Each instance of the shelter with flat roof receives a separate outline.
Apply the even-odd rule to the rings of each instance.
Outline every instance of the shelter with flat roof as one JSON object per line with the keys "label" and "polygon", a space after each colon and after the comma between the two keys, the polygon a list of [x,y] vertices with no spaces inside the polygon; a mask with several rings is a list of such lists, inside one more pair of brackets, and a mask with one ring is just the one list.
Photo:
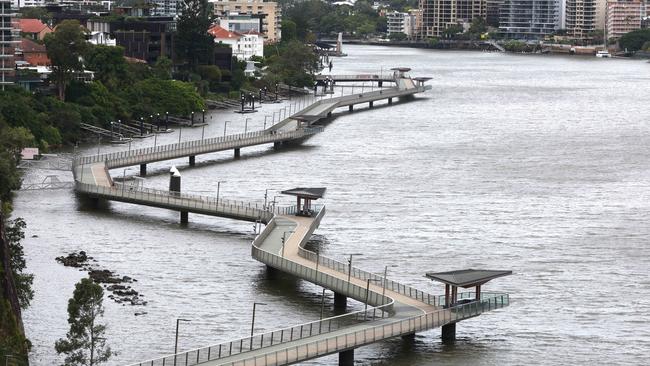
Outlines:
{"label": "shelter with flat roof", "polygon": [[292,189],[289,190],[281,191],[282,194],[297,196],[296,215],[299,216],[312,216],[313,212],[312,208],[311,201],[319,199],[323,197],[327,188],[308,188],[301,187]]}
{"label": "shelter with flat roof", "polygon": [[467,288],[475,287],[475,299],[480,301],[481,291],[481,286],[491,280],[500,277],[511,275],[513,271],[501,270],[486,270],[465,269],[443,272],[427,272],[426,277],[445,284],[445,307],[452,306],[458,302],[458,287]]}

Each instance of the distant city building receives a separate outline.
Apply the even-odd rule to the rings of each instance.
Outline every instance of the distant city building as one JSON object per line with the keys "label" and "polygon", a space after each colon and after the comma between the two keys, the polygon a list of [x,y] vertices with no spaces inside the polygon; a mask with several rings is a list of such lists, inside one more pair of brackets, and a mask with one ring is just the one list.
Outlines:
{"label": "distant city building", "polygon": [[505,37],[515,39],[525,39],[530,40],[541,39],[555,32],[560,27],[560,4],[558,0],[504,0],[501,6],[499,16],[499,30]]}
{"label": "distant city building", "polygon": [[176,26],[176,21],[171,18],[155,18],[124,22],[110,22],[111,32],[114,35],[117,45],[123,47],[125,52],[126,57],[142,60],[151,64],[155,63],[159,57],[166,57],[175,62],[174,49]]}
{"label": "distant city building", "polygon": [[221,43],[229,46],[232,50],[232,55],[243,61],[248,60],[252,57],[255,56],[263,57],[264,38],[258,31],[250,30],[244,33],[232,32],[218,25],[216,25],[212,27],[208,31],[214,38],[216,43]]}
{"label": "distant city building", "polygon": [[567,35],[575,38],[582,39],[591,38],[598,31],[603,31],[605,24],[606,0],[566,0],[566,25]]}
{"label": "distant city building", "polygon": [[45,0],[14,0],[12,1],[14,9],[18,9],[26,7],[43,7],[47,4]]}
{"label": "distant city building", "polygon": [[281,40],[281,12],[280,8],[276,2],[268,2],[260,0],[209,0],[214,6],[214,13],[220,18],[226,17],[232,13],[254,15],[264,15],[261,32],[265,37],[267,42],[275,42]]}
{"label": "distant city building", "polygon": [[6,85],[13,83],[15,74],[15,61],[14,57],[15,47],[18,42],[16,25],[13,20],[16,15],[13,9],[11,0],[0,0],[0,87],[3,91]]}
{"label": "distant city building", "polygon": [[177,17],[182,11],[182,0],[150,0],[150,2],[153,6],[150,11],[150,15],[154,16]]}
{"label": "distant city building", "polygon": [[500,8],[504,0],[486,0],[486,21],[489,26],[498,27],[499,25],[499,14]]}
{"label": "distant city building", "polygon": [[245,33],[251,31],[262,33],[263,28],[263,19],[265,18],[265,14],[241,14],[234,12],[230,12],[218,18],[218,25],[227,30],[232,32]]}
{"label": "distant city building", "polygon": [[607,24],[607,31],[606,36],[609,38],[618,38],[627,33],[641,28],[643,20],[647,15],[647,5],[645,1],[639,0],[610,0],[607,4],[606,20]]}
{"label": "distant city building", "polygon": [[397,12],[389,12],[386,14],[387,22],[387,34],[395,34],[402,33],[410,37],[413,33],[414,20],[410,13]]}
{"label": "distant city building", "polygon": [[421,37],[439,37],[443,34],[444,30],[454,25],[471,23],[473,19],[480,17],[485,19],[487,16],[487,0],[419,0],[419,9],[422,15]]}

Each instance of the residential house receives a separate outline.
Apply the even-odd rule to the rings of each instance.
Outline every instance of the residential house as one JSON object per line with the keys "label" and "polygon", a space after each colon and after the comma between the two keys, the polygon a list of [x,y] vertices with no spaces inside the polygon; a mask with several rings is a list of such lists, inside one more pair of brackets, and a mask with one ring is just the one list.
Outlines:
{"label": "residential house", "polygon": [[264,35],[266,41],[271,42],[278,42],[281,38],[281,10],[277,2],[258,0],[208,0],[214,5],[214,13],[219,18],[227,17],[229,13],[233,13],[255,15],[263,15],[262,28],[260,32]]}
{"label": "residential house", "polygon": [[43,40],[48,33],[52,33],[53,29],[49,26],[45,24],[38,19],[19,19],[19,28],[21,33],[24,37],[29,38],[33,40]]}
{"label": "residential house", "polygon": [[232,55],[236,57],[239,60],[248,60],[254,56],[258,56],[263,57],[264,37],[259,33],[253,30],[244,33],[232,32],[218,25],[215,25],[207,31],[214,37],[216,43],[227,45],[232,49]]}

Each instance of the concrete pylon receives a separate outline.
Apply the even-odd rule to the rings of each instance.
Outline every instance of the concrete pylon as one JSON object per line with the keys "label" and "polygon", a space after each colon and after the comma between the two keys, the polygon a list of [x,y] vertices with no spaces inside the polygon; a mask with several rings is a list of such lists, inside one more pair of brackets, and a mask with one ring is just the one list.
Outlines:
{"label": "concrete pylon", "polygon": [[350,349],[350,350],[339,352],[339,366],[353,366],[354,364],[354,349]]}
{"label": "concrete pylon", "polygon": [[[170,170],[170,174],[169,191],[178,195],[180,195],[181,189],[181,177],[180,173],[176,167],[172,166]],[[188,211],[180,211],[180,224],[188,224]]]}
{"label": "concrete pylon", "polygon": [[451,323],[442,326],[441,335],[442,341],[445,342],[454,342],[456,338],[456,323]]}

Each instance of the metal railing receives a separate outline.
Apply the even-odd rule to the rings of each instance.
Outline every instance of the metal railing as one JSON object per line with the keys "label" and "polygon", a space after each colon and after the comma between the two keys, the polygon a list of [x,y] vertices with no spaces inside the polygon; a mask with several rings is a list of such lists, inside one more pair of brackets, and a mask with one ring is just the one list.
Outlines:
{"label": "metal railing", "polygon": [[288,132],[272,133],[268,131],[258,131],[200,140],[187,141],[178,143],[118,152],[87,156],[76,159],[75,166],[100,162],[105,162],[109,168],[113,168],[184,157],[261,144],[301,138],[323,131],[323,127],[310,127]]}
{"label": "metal railing", "polygon": [[76,181],[75,186],[76,190],[84,193],[127,202],[134,202],[166,208],[204,213],[219,216],[240,217],[252,221],[258,220],[265,222],[270,221],[275,213],[285,215],[295,213],[295,206],[265,208],[240,201],[217,199],[212,197],[184,194],[178,194],[174,192],[151,189],[122,184],[115,184],[110,187],[84,183]]}
{"label": "metal railing", "polygon": [[388,290],[401,294],[433,306],[440,306],[444,304],[444,298],[442,302],[436,296],[417,289],[386,278],[380,275],[365,271],[355,267],[350,268],[349,264],[332,259],[300,247],[298,254],[304,258],[314,262],[318,261],[319,265],[321,265],[347,275],[354,278],[364,280],[370,279],[376,281],[381,281],[382,285]]}
{"label": "metal railing", "polygon": [[379,324],[347,333],[334,335],[310,342],[259,355],[252,356],[232,362],[226,362],[218,364],[225,366],[266,365],[273,365],[293,363],[318,357],[365,345],[385,339],[430,329],[476,316],[486,311],[502,308],[509,305],[509,298],[507,294],[502,294],[477,302],[466,304],[450,309],[439,310],[418,316],[414,316],[401,320],[396,320],[387,324]]}

